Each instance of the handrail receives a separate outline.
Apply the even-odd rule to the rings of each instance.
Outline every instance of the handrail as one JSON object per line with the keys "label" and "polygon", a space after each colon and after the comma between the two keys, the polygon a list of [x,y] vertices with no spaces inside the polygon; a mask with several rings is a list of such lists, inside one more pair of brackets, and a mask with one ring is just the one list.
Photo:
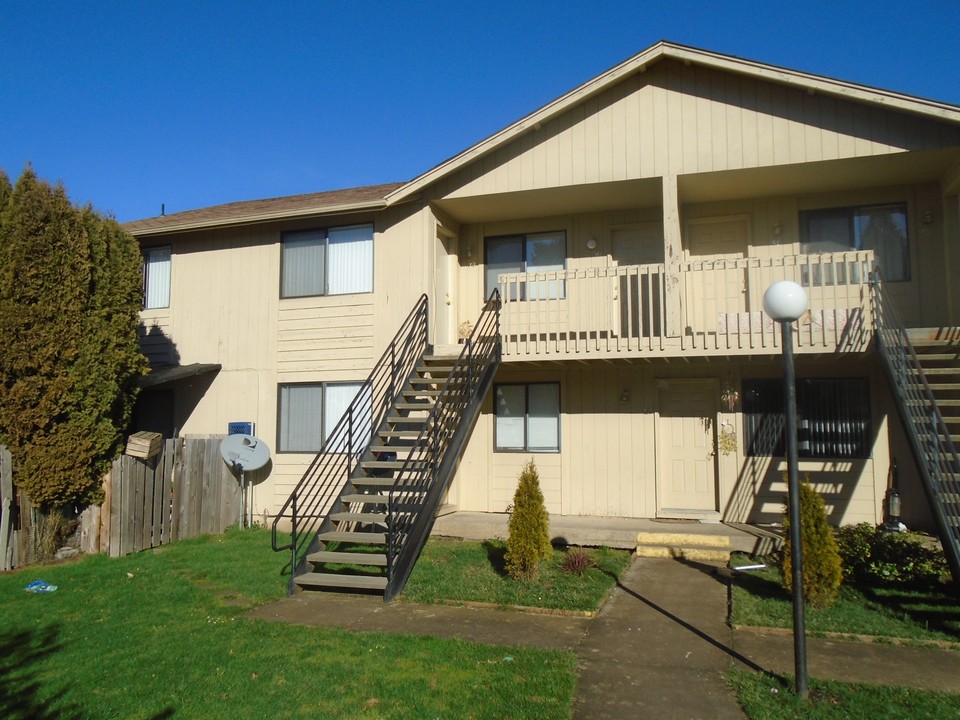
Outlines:
{"label": "handrail", "polygon": [[[329,509],[350,478],[362,455],[371,442],[373,430],[380,426],[427,346],[428,320],[428,300],[425,294],[420,297],[335,427],[330,433],[298,483],[275,517],[272,526],[272,546],[274,551],[291,550],[291,583],[299,565],[325,518]],[[278,530],[280,523],[289,518],[291,524],[291,542],[282,545],[278,544]]]}
{"label": "handrail", "polygon": [[950,522],[943,508],[946,494],[960,500],[960,458],[908,334],[893,305],[886,296],[879,270],[874,270],[871,277],[877,345],[897,400],[904,426],[920,470],[931,509],[938,528],[944,551],[955,582],[960,587],[960,523]]}
{"label": "handrail", "polygon": [[468,420],[473,410],[478,408],[501,358],[499,315],[501,304],[499,290],[494,288],[485,304],[478,320],[440,391],[423,427],[402,467],[397,473],[389,495],[387,514],[387,568],[388,584],[384,597],[388,602],[401,590],[422,548],[458,454],[449,450],[466,442],[470,429]]}

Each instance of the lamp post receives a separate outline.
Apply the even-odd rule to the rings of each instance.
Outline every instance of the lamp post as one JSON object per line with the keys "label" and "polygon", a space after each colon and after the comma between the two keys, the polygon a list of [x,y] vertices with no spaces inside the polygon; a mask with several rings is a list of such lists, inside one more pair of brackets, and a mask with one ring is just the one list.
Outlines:
{"label": "lamp post", "polygon": [[801,539],[797,431],[795,374],[794,369],[792,323],[800,318],[808,307],[808,298],[802,287],[796,283],[784,280],[776,282],[768,288],[763,297],[763,307],[767,314],[781,325],[784,375],[786,456],[788,468],[788,507],[790,526],[795,669],[797,695],[804,700],[808,695],[808,689],[804,606],[802,582],[802,550]]}

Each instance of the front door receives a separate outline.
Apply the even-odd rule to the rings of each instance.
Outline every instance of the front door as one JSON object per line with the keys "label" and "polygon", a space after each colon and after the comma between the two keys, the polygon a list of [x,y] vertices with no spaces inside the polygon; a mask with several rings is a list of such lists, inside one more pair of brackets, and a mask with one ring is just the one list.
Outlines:
{"label": "front door", "polygon": [[710,333],[724,331],[738,326],[743,314],[751,309],[746,268],[737,266],[736,261],[747,257],[749,240],[749,218],[734,217],[704,220],[691,220],[688,225],[688,252],[692,270],[696,277],[696,282],[687,283],[687,306],[691,310],[690,324],[695,331]]}
{"label": "front door", "polygon": [[719,509],[718,504],[716,449],[717,383],[712,380],[660,380],[659,408],[658,515],[662,517],[702,517],[715,515]]}

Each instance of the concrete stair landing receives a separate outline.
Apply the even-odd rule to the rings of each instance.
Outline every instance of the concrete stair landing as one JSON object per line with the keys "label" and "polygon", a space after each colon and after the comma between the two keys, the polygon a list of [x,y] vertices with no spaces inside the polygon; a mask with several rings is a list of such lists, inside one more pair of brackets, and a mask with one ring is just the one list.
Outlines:
{"label": "concrete stair landing", "polygon": [[[777,545],[778,539],[775,533],[744,525],[651,519],[581,516],[561,516],[551,515],[549,528],[552,541],[556,544],[592,547],[608,547],[632,550],[640,557],[661,557],[726,563],[731,552],[768,553]],[[508,514],[503,513],[485,513],[459,511],[437,518],[432,535],[474,540],[507,539]]]}

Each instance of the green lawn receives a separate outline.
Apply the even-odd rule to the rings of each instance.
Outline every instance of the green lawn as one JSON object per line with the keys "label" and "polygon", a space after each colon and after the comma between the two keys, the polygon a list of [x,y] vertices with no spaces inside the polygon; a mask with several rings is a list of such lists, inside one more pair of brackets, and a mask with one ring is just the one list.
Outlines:
{"label": "green lawn", "polygon": [[960,717],[960,695],[924,691],[900,687],[873,686],[811,680],[809,698],[805,701],[799,700],[794,693],[792,685],[782,679],[760,673],[738,670],[729,672],[728,678],[749,718],[753,720],[811,720],[843,718],[847,720],[941,720]]}
{"label": "green lawn", "polygon": [[[0,576],[0,717],[32,719],[141,718],[569,718],[577,663],[572,653],[522,648],[496,648],[452,640],[305,628],[243,619],[244,608],[283,596],[282,555],[271,553],[267,531],[252,530],[196,539],[121,559],[92,556],[75,563],[36,567]],[[39,577],[59,586],[56,593],[31,595],[22,588]]]}
{"label": "green lawn", "polygon": [[[960,600],[942,592],[918,591],[890,588],[857,588],[845,585],[841,589],[840,600],[832,607],[825,610],[806,609],[806,626],[809,634],[843,633],[903,639],[915,642],[960,642]],[[770,568],[762,572],[739,573],[732,584],[731,624],[738,626],[792,628],[792,600],[781,585],[779,571]]]}
{"label": "green lawn", "polygon": [[428,542],[405,588],[402,599],[423,603],[448,602],[478,602],[507,607],[518,606],[573,612],[592,612],[599,609],[630,561],[631,552],[603,548],[585,550],[596,564],[582,576],[564,572],[561,568],[566,549],[555,549],[552,557],[543,563],[539,577],[533,580],[516,581],[504,572],[505,543],[500,541],[473,542],[433,538]]}

